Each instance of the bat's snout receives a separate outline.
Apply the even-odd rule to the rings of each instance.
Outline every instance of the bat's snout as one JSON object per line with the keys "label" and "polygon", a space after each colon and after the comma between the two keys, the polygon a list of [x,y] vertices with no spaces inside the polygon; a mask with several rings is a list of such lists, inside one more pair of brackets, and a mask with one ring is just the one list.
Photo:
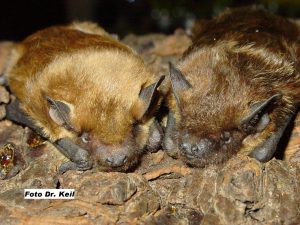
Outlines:
{"label": "bat's snout", "polygon": [[197,142],[183,141],[180,147],[181,152],[187,157],[190,158],[200,158],[205,154],[207,154],[212,151],[215,147],[215,143],[212,141],[206,138],[202,138],[204,139],[201,139]]}
{"label": "bat's snout", "polygon": [[128,156],[124,155],[111,155],[113,156],[108,156],[105,160],[106,164],[111,167],[119,167],[125,165],[128,159]]}

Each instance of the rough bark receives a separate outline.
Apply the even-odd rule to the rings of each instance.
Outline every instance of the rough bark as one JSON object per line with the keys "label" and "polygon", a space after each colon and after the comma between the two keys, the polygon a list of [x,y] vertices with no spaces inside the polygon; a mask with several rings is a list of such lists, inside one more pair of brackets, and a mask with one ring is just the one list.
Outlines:
{"label": "rough bark", "polygon": [[[267,163],[261,163],[246,156],[240,155],[235,156],[225,164],[209,166],[203,169],[194,169],[188,167],[178,160],[172,159],[162,151],[145,154],[136,170],[131,173],[103,172],[94,169],[86,172],[68,171],[62,175],[58,174],[58,166],[66,160],[56,149],[47,142],[34,134],[28,129],[6,120],[0,121],[0,146],[12,143],[15,157],[13,161],[4,161],[0,157],[0,218],[1,224],[124,224],[232,224],[300,224],[300,152],[299,148],[300,138],[300,116],[298,116],[286,149],[279,154],[282,159],[274,159]],[[172,35],[167,36],[161,35],[127,36],[123,41],[137,50],[156,73],[167,74],[168,61],[176,62],[182,53],[190,43],[190,38],[179,30]],[[23,194],[23,188],[75,188],[76,196],[74,200],[24,200]],[[3,117],[1,108],[9,101],[9,93],[4,87],[0,87],[0,118]],[[3,146],[0,151],[0,156],[8,154]]]}

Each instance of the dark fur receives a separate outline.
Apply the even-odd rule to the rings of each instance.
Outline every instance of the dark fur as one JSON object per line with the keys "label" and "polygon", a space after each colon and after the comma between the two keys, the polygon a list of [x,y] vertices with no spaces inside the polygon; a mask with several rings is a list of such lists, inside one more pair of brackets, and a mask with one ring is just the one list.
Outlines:
{"label": "dark fur", "polygon": [[[269,152],[253,156],[264,162],[272,157],[272,152],[290,119],[296,111],[300,98],[300,83],[298,55],[299,49],[298,40],[299,30],[296,25],[285,19],[271,14],[253,6],[252,8],[242,8],[226,11],[206,24],[196,36],[194,42],[186,52],[176,67],[191,87],[185,84],[176,86],[171,73],[171,81],[172,87],[168,97],[168,105],[170,109],[169,120],[173,115],[174,121],[167,128],[167,133],[164,142],[165,149],[171,154],[177,156],[179,151],[179,156],[191,166],[201,167],[207,164],[223,162],[237,152],[249,153],[253,150]],[[272,97],[266,107],[256,113],[249,121],[245,122],[254,109]],[[184,142],[199,147],[197,153],[186,151],[187,147],[183,147]]]}

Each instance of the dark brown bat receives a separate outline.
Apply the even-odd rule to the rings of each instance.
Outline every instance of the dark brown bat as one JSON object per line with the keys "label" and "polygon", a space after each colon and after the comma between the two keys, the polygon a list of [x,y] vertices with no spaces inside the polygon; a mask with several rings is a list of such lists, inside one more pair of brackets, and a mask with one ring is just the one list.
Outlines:
{"label": "dark brown bat", "polygon": [[263,162],[270,160],[273,156],[279,141],[298,108],[300,98],[299,35],[299,28],[293,23],[283,18],[271,14],[257,7],[248,7],[228,10],[206,24],[176,66],[170,64],[170,77],[171,85],[167,101],[170,111],[163,145],[170,155],[179,155],[189,166],[202,167],[207,164],[223,162],[237,152],[245,153]]}
{"label": "dark brown bat", "polygon": [[148,148],[156,148],[160,146],[161,134],[159,126],[155,121],[153,115],[160,102],[160,95],[157,89],[164,77],[157,77],[145,66],[143,61],[133,50],[114,39],[101,28],[92,23],[84,22],[82,23],[75,23],[69,26],[55,26],[34,33],[20,43],[16,44],[7,63],[5,72],[8,78],[9,86],[20,102],[20,107],[30,119],[27,119],[17,113],[17,102],[8,107],[8,116],[14,120],[26,124],[48,138],[64,154],[74,162],[64,168],[72,167],[83,170],[90,168],[95,161],[101,167],[118,170],[126,170],[137,161],[143,149]]}

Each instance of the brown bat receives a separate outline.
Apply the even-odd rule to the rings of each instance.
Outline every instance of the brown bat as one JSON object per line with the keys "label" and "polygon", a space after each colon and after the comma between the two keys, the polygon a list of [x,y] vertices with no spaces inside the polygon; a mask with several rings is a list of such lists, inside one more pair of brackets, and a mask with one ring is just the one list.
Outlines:
{"label": "brown bat", "polygon": [[113,38],[101,28],[92,23],[84,22],[65,26],[55,26],[36,32],[15,46],[10,56],[6,71],[9,86],[20,102],[20,107],[29,118],[19,115],[17,103],[11,104],[8,108],[8,118],[27,125],[49,139],[64,154],[73,162],[64,166],[62,170],[73,168],[84,170],[89,169],[95,161],[100,167],[117,170],[126,170],[134,164],[145,148],[152,150],[160,146],[161,136],[161,130],[153,116],[160,103],[160,94],[157,89],[164,77],[157,77],[145,66],[143,60],[131,49]]}
{"label": "brown bat", "polygon": [[238,152],[252,156],[263,162],[270,160],[276,150],[278,143],[297,110],[300,98],[299,37],[299,28],[293,23],[283,18],[271,14],[257,7],[249,7],[228,10],[207,23],[202,29],[176,66],[170,64],[170,73],[169,77],[171,82],[167,103],[170,110],[163,145],[167,152],[172,155],[181,157],[187,164],[197,167],[202,167],[208,164],[223,162]]}

